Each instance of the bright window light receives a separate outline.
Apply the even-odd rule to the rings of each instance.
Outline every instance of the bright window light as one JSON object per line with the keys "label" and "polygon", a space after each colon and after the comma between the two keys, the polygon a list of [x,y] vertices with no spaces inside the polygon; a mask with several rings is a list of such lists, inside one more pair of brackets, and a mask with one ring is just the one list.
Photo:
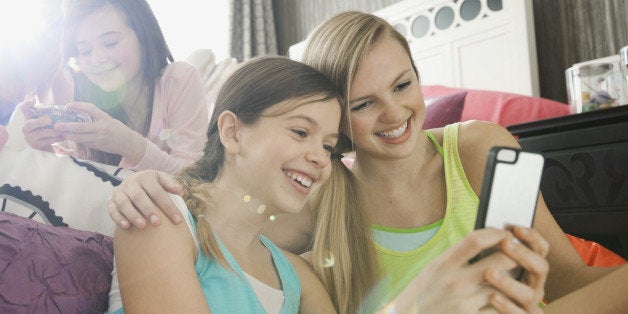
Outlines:
{"label": "bright window light", "polygon": [[42,27],[42,0],[23,0],[19,1],[12,1],[10,3],[2,3],[2,9],[0,9],[0,49],[5,49],[13,46],[19,43],[29,42],[33,40]]}
{"label": "bright window light", "polygon": [[[228,57],[228,0],[213,0],[209,1],[199,0],[148,0],[159,22],[171,50],[176,60],[183,60],[197,49],[212,49],[217,61]],[[11,1],[10,5],[3,2],[0,11],[0,49],[13,46],[18,43],[25,43],[33,40],[38,32],[42,31],[42,10],[60,10],[61,0],[21,0]]]}
{"label": "bright window light", "polygon": [[176,60],[183,60],[197,49],[211,49],[215,56],[217,62],[228,56],[228,0],[179,0],[175,1],[165,0],[148,0],[159,22],[169,46]]}

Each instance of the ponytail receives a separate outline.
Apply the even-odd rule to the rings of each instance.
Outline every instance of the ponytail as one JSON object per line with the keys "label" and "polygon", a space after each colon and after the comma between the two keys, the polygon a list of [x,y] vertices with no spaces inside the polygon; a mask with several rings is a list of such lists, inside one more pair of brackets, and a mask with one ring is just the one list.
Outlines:
{"label": "ponytail", "polygon": [[361,303],[379,278],[379,267],[372,242],[371,232],[364,214],[359,208],[356,177],[343,163],[340,159],[333,158],[332,172],[328,182],[321,189],[311,204],[315,234],[312,249],[312,260],[314,269],[325,285],[339,313],[356,313],[361,307]]}

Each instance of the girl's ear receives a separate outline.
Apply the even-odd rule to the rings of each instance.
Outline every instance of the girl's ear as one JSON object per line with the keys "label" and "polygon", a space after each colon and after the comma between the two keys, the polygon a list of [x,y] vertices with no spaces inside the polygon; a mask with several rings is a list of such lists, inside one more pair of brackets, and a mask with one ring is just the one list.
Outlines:
{"label": "girl's ear", "polygon": [[241,141],[240,140],[240,135],[241,123],[238,118],[233,112],[226,110],[220,114],[219,118],[217,123],[221,142],[225,149],[228,154],[233,155],[239,153]]}

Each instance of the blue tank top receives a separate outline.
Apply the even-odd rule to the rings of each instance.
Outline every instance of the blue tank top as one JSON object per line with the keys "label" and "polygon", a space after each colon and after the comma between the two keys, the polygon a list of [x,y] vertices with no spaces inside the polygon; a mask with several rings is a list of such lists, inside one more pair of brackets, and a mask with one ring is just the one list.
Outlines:
{"label": "blue tank top", "polygon": [[[180,197],[171,195],[171,198],[179,208],[183,215],[196,243],[197,250],[199,254],[195,265],[195,269],[199,279],[204,294],[212,313],[243,313],[266,313],[264,308],[241,268],[230,252],[216,235],[217,242],[226,261],[232,269],[227,269],[215,260],[207,257],[202,251],[197,241],[196,226],[196,221],[191,214]],[[270,252],[276,269],[279,276],[284,297],[284,302],[280,314],[298,313],[300,304],[301,286],[298,276],[292,265],[278,247],[264,236],[260,235],[260,240]],[[123,308],[110,313],[124,313]]]}

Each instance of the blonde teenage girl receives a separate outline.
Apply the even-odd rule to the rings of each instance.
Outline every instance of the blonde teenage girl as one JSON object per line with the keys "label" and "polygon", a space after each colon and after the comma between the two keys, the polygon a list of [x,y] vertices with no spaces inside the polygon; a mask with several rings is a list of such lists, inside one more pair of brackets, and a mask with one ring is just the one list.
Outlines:
{"label": "blonde teenage girl", "polygon": [[[418,285],[417,279],[425,265],[473,230],[478,204],[478,198],[488,152],[491,146],[519,147],[517,142],[506,129],[492,123],[472,121],[430,130],[422,130],[425,111],[418,71],[412,60],[407,42],[389,23],[374,15],[358,12],[346,12],[333,17],[318,27],[310,36],[302,61],[326,74],[342,91],[346,99],[348,122],[339,141],[339,151],[355,151],[356,157],[352,170],[358,178],[358,205],[370,222],[374,237],[373,244],[382,270],[377,285],[384,286],[373,297],[382,304],[406,295],[416,287],[418,298],[429,292]],[[623,292],[628,285],[628,266],[619,269],[587,267],[553,218],[540,196],[533,228],[551,244],[548,259],[550,270],[546,287],[547,312],[562,313],[618,313],[628,308],[628,299]],[[518,299],[518,304],[531,312],[538,311],[534,303]],[[541,282],[529,276],[523,282],[537,288]],[[315,268],[324,256],[315,256]],[[323,280],[328,287],[333,283]],[[539,298],[531,295],[526,300]],[[523,236],[516,229],[515,235]]]}

